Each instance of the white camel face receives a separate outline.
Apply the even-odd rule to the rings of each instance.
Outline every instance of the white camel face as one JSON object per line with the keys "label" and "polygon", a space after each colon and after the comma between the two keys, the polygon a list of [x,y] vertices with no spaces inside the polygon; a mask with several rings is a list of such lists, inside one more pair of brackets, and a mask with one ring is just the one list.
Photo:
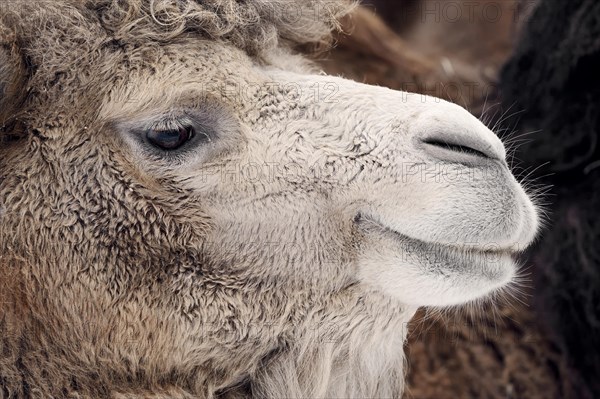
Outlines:
{"label": "white camel face", "polygon": [[[101,112],[117,123],[139,164],[152,174],[174,180],[180,187],[193,191],[212,222],[203,250],[209,259],[220,259],[220,272],[234,271],[262,283],[273,279],[301,284],[326,295],[358,283],[367,289],[380,291],[408,305],[453,305],[479,298],[510,282],[517,270],[512,255],[527,247],[539,229],[536,209],[507,166],[504,146],[496,135],[461,107],[437,99],[365,85],[335,77],[286,71],[276,66],[260,66],[236,53],[231,69],[221,57],[220,66],[200,75],[192,68],[169,72],[183,77],[180,84],[162,88],[161,102],[120,102],[113,99]],[[160,81],[173,81],[172,76],[160,75],[143,82],[134,82],[123,98],[142,98],[146,86],[161,87]],[[189,141],[177,133],[193,127],[195,137]],[[153,153],[156,139],[170,149]],[[154,136],[138,138],[154,128]],[[211,85],[226,80],[228,84]]]}
{"label": "white camel face", "polygon": [[[313,73],[302,58],[291,55],[283,42],[321,37],[332,21],[311,32],[310,9],[319,20],[325,1],[71,1],[15,2],[0,24],[9,23],[9,34],[0,51],[0,92],[0,267],[5,272],[7,306],[0,307],[0,326],[8,332],[8,354],[0,364],[16,382],[12,386],[48,397],[72,394],[80,396],[239,397],[401,397],[406,327],[418,305],[455,305],[487,294],[513,279],[516,266],[510,256],[530,243],[538,227],[537,211],[507,167],[502,142],[465,110],[449,103]],[[299,21],[273,21],[270,8],[312,3]],[[281,33],[281,47],[274,47],[275,32]],[[38,371],[48,365],[47,377]]]}

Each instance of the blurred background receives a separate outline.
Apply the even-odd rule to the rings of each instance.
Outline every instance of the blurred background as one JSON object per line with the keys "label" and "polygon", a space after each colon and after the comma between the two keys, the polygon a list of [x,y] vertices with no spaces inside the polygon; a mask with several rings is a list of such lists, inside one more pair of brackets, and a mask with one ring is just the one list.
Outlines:
{"label": "blurred background", "polygon": [[492,398],[600,398],[600,181],[600,0],[366,0],[343,22],[345,34],[339,34],[335,48],[317,59],[327,72],[364,82],[443,98],[465,107],[495,130],[506,142],[511,154],[510,161],[517,176],[539,196],[538,201],[545,206],[547,221],[542,237],[522,258],[526,278],[516,296],[474,309],[420,312],[412,324],[407,352],[409,368],[406,398],[425,399]]}

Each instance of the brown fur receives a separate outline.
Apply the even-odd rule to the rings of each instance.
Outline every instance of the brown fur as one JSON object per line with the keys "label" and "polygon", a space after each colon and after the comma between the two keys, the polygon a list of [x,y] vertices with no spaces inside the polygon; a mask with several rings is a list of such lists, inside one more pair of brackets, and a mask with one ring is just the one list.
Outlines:
{"label": "brown fur", "polygon": [[[343,20],[343,33],[338,35],[339,43],[327,57],[322,57],[321,64],[328,73],[341,75],[362,82],[443,98],[465,107],[478,116],[495,102],[498,70],[510,55],[516,22],[523,23],[526,14],[516,9],[517,3],[486,0],[475,5],[466,0],[449,3],[442,2],[373,0],[358,8]],[[486,18],[482,10],[498,8],[499,18]],[[445,10],[460,10],[460,19],[453,18]],[[478,11],[470,13],[470,7],[474,7]]]}

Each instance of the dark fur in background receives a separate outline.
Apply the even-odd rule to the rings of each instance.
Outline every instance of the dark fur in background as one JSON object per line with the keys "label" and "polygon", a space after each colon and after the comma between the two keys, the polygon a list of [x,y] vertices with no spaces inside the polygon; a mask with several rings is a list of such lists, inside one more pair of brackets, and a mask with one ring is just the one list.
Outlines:
{"label": "dark fur in background", "polygon": [[525,110],[512,118],[508,125],[517,125],[520,132],[541,131],[532,135],[533,140],[521,148],[518,158],[524,162],[522,166],[531,168],[545,164],[535,175],[551,174],[540,181],[554,185],[550,217],[551,222],[541,241],[532,252],[534,262],[535,312],[567,354],[582,381],[589,387],[591,397],[600,397],[600,146],[597,142],[600,138],[600,2],[596,0],[576,0],[562,1],[544,0],[538,5],[524,31],[515,54],[505,67],[501,77],[504,109]]}

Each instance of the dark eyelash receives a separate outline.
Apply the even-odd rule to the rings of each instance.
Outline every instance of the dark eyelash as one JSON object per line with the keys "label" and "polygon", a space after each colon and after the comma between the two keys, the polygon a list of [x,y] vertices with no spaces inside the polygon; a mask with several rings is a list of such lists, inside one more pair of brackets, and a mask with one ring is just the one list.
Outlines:
{"label": "dark eyelash", "polygon": [[187,116],[177,117],[170,116],[153,122],[148,128],[148,129],[165,131],[170,130],[175,130],[189,126],[195,126],[194,122],[191,118]]}

